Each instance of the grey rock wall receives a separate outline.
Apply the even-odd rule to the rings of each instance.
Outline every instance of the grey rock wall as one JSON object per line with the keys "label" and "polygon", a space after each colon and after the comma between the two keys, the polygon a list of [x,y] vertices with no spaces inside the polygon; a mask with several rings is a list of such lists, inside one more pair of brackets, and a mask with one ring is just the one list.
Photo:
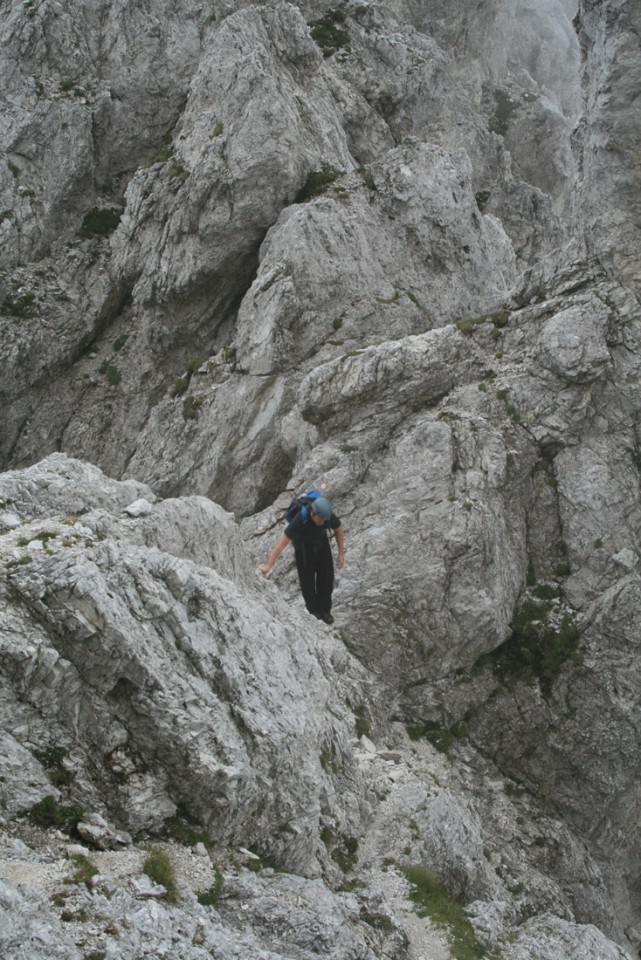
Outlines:
{"label": "grey rock wall", "polygon": [[[641,61],[637,4],[623,2],[413,3],[286,3],[75,4],[32,0],[9,4],[0,26],[0,143],[0,441],[3,579],[2,809],[8,828],[52,787],[41,747],[64,746],[76,796],[139,838],[184,808],[228,849],[251,843],[290,869],[337,888],[348,844],[362,844],[358,867],[384,913],[408,902],[400,862],[427,863],[470,908],[476,934],[510,956],[619,956],[641,940],[637,902],[638,623],[639,489],[639,331],[636,79]],[[254,570],[281,533],[282,512],[294,492],[316,484],[332,497],[344,524],[348,557],[336,589],[337,632],[330,634],[303,614],[291,557],[284,555],[267,586]],[[338,906],[352,918],[354,935],[340,950],[413,957],[425,929],[395,919],[364,935],[361,913],[380,914],[369,900]],[[365,710],[378,748],[394,746],[403,760],[385,760],[354,742],[355,710]],[[494,817],[495,782],[527,799],[527,809]],[[385,819],[400,824],[393,879],[383,877]],[[425,740],[462,737],[447,774]],[[429,756],[406,794],[403,782],[419,747]],[[542,816],[553,839],[543,853],[532,827]],[[290,945],[260,939],[256,949],[287,956]],[[332,50],[317,29],[321,17],[335,31]],[[405,724],[424,738],[413,747],[400,732]]]}

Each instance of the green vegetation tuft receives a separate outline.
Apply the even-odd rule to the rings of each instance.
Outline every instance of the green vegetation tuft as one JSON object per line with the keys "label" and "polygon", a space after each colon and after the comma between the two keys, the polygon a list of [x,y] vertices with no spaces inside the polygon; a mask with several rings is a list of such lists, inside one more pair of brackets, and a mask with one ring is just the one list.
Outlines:
{"label": "green vegetation tuft", "polygon": [[390,934],[394,927],[392,919],[385,914],[377,913],[361,909],[360,915],[360,919],[374,928],[382,931]]}
{"label": "green vegetation tuft", "polygon": [[358,846],[358,840],[353,837],[342,837],[338,845],[333,849],[330,854],[331,859],[337,864],[343,873],[348,873],[353,870],[357,860]]}
{"label": "green vegetation tuft", "polygon": [[449,757],[452,749],[458,741],[464,739],[467,735],[467,726],[461,722],[454,724],[450,729],[432,721],[417,721],[406,723],[406,730],[410,739],[414,741],[426,739],[440,752]]}
{"label": "green vegetation tuft", "polygon": [[98,869],[94,865],[88,857],[82,854],[72,856],[71,860],[75,863],[76,867],[75,871],[70,881],[78,884],[83,883],[90,888],[91,878],[99,873]]}
{"label": "green vegetation tuft", "polygon": [[489,123],[489,127],[491,131],[502,136],[506,135],[511,117],[520,105],[518,101],[512,99],[507,92],[501,89],[497,89],[494,93],[496,104],[495,112]]}
{"label": "green vegetation tuft", "polygon": [[109,384],[116,387],[122,380],[122,376],[119,370],[114,366],[105,362],[100,368],[100,372],[104,374]]}
{"label": "green vegetation tuft", "polygon": [[365,707],[361,705],[354,710],[355,720],[355,732],[358,737],[365,736],[370,737],[370,725],[366,717]]}
{"label": "green vegetation tuft", "polygon": [[96,237],[105,237],[110,235],[117,227],[124,212],[122,208],[93,208],[85,214],[78,234],[83,238]]}
{"label": "green vegetation tuft", "polygon": [[67,785],[73,781],[75,775],[64,767],[64,760],[67,754],[66,748],[58,747],[51,747],[43,751],[34,753],[38,760],[47,771],[50,779],[53,784],[57,786]]}
{"label": "green vegetation tuft", "polygon": [[490,199],[491,195],[491,190],[485,189],[477,192],[475,196],[476,202],[480,212],[483,213]]}
{"label": "green vegetation tuft", "polygon": [[196,356],[188,365],[188,370],[193,374],[197,372],[206,362],[207,358],[200,356]]}
{"label": "green vegetation tuft", "polygon": [[533,592],[534,596],[543,600],[551,600],[559,597],[559,589],[553,585],[547,584],[539,584],[534,587]]}
{"label": "green vegetation tuft", "polygon": [[189,387],[190,381],[190,376],[184,376],[176,379],[169,391],[170,397],[174,398],[183,395]]}
{"label": "green vegetation tuft", "polygon": [[491,314],[486,314],[460,321],[456,325],[460,332],[467,336],[472,335],[477,327],[488,322],[492,323],[496,329],[501,329],[507,326],[510,316],[510,311],[506,310],[502,310]]}
{"label": "green vegetation tuft", "polygon": [[197,418],[200,408],[204,402],[202,397],[188,396],[183,402],[182,415],[185,420],[192,420]]}
{"label": "green vegetation tuft", "polygon": [[213,847],[213,842],[210,836],[199,828],[190,823],[180,810],[175,816],[165,821],[163,834],[186,846],[194,846],[200,842],[207,848]]}
{"label": "green vegetation tuft", "polygon": [[320,170],[310,172],[304,184],[298,192],[294,199],[294,203],[302,203],[310,200],[325,193],[341,174],[343,173],[324,160]]}
{"label": "green vegetation tuft", "polygon": [[364,184],[370,191],[374,191],[377,189],[376,182],[371,172],[364,170],[360,172]]}
{"label": "green vegetation tuft", "polygon": [[345,15],[341,9],[335,9],[327,12],[323,17],[309,22],[312,37],[322,51],[325,58],[331,57],[340,49],[350,50],[350,37],[348,32],[344,29]]}
{"label": "green vegetation tuft", "polygon": [[7,294],[2,303],[2,312],[17,319],[23,319],[35,316],[37,312],[37,306],[36,295],[30,291],[22,291],[12,296]]}
{"label": "green vegetation tuft", "polygon": [[461,904],[453,897],[427,868],[420,866],[406,866],[403,871],[412,888],[410,898],[416,906],[419,916],[431,918],[433,922],[444,929],[450,943],[451,954],[454,960],[479,960],[490,957],[485,948],[476,938],[473,928],[468,919]]}
{"label": "green vegetation tuft", "polygon": [[218,901],[222,893],[223,885],[223,878],[222,874],[218,868],[214,866],[215,879],[214,883],[209,889],[198,894],[197,898],[200,904],[204,906],[214,906]]}
{"label": "green vegetation tuft", "polygon": [[49,795],[23,814],[32,822],[43,827],[55,827],[67,830],[73,829],[82,818],[84,811],[80,806],[76,805],[65,806],[59,805],[53,796]]}
{"label": "green vegetation tuft", "polygon": [[161,885],[165,888],[167,900],[171,902],[175,902],[177,895],[177,886],[174,866],[170,856],[165,850],[158,846],[152,846],[149,851],[143,866],[143,870],[151,880],[157,884]]}
{"label": "green vegetation tuft", "polygon": [[578,648],[580,634],[573,616],[569,613],[562,615],[549,603],[528,598],[515,609],[511,623],[512,635],[497,649],[479,659],[476,666],[481,669],[487,665],[491,666],[499,677],[506,682],[520,681],[528,683],[539,682],[543,694],[549,694],[555,680],[567,662],[580,663]]}

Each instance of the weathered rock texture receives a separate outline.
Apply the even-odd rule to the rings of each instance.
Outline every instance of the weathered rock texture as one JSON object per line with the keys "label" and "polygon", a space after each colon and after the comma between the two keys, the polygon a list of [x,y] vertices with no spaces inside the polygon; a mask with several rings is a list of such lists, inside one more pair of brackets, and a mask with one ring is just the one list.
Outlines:
{"label": "weathered rock texture", "polygon": [[[137,842],[181,812],[228,850],[249,844],[276,861],[325,891],[320,941],[331,943],[331,915],[356,918],[335,956],[419,956],[430,931],[399,920],[409,891],[400,864],[428,865],[469,908],[477,937],[509,957],[617,957],[641,944],[638,837],[640,529],[639,89],[641,14],[634,0],[490,0],[391,0],[387,3],[225,2],[124,3],[29,0],[5,4],[0,30],[2,88],[0,190],[0,444],[2,519],[2,813],[9,836],[19,813],[51,794],[89,807]],[[295,490],[322,485],[344,522],[348,557],[336,590],[337,632],[331,635],[303,613],[290,557],[282,558],[269,586],[254,571],[281,531],[282,512]],[[305,957],[310,943],[257,935],[255,951]],[[334,901],[341,864],[367,884],[362,899]],[[292,908],[275,920],[267,901],[252,916],[253,929],[294,922]],[[354,712],[367,721],[379,749],[354,742]],[[246,912],[252,908],[247,876],[227,862]],[[30,925],[30,895],[10,889],[1,902],[15,902]],[[55,784],[44,760],[62,756],[67,785]],[[109,948],[134,957],[139,946],[115,939]],[[425,738],[450,753],[445,766]],[[42,841],[27,838],[26,861]]]}

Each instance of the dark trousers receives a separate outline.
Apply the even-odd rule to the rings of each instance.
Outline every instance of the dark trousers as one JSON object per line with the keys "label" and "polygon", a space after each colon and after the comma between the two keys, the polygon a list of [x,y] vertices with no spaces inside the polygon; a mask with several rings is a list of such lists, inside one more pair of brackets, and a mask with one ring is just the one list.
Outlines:
{"label": "dark trousers", "polygon": [[307,609],[312,614],[319,614],[330,613],[332,604],[332,594],[334,583],[334,565],[329,541],[325,539],[323,543],[313,547],[302,545],[295,548],[295,556],[300,586]]}

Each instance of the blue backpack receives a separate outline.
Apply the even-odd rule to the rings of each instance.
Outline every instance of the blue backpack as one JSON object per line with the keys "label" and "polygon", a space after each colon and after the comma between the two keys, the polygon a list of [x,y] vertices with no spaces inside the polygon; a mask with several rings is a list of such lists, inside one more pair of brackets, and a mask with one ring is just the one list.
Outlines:
{"label": "blue backpack", "polygon": [[317,490],[308,490],[303,495],[292,500],[286,512],[286,522],[289,524],[300,513],[303,523],[307,522],[309,515],[309,508],[313,501],[323,495]]}

